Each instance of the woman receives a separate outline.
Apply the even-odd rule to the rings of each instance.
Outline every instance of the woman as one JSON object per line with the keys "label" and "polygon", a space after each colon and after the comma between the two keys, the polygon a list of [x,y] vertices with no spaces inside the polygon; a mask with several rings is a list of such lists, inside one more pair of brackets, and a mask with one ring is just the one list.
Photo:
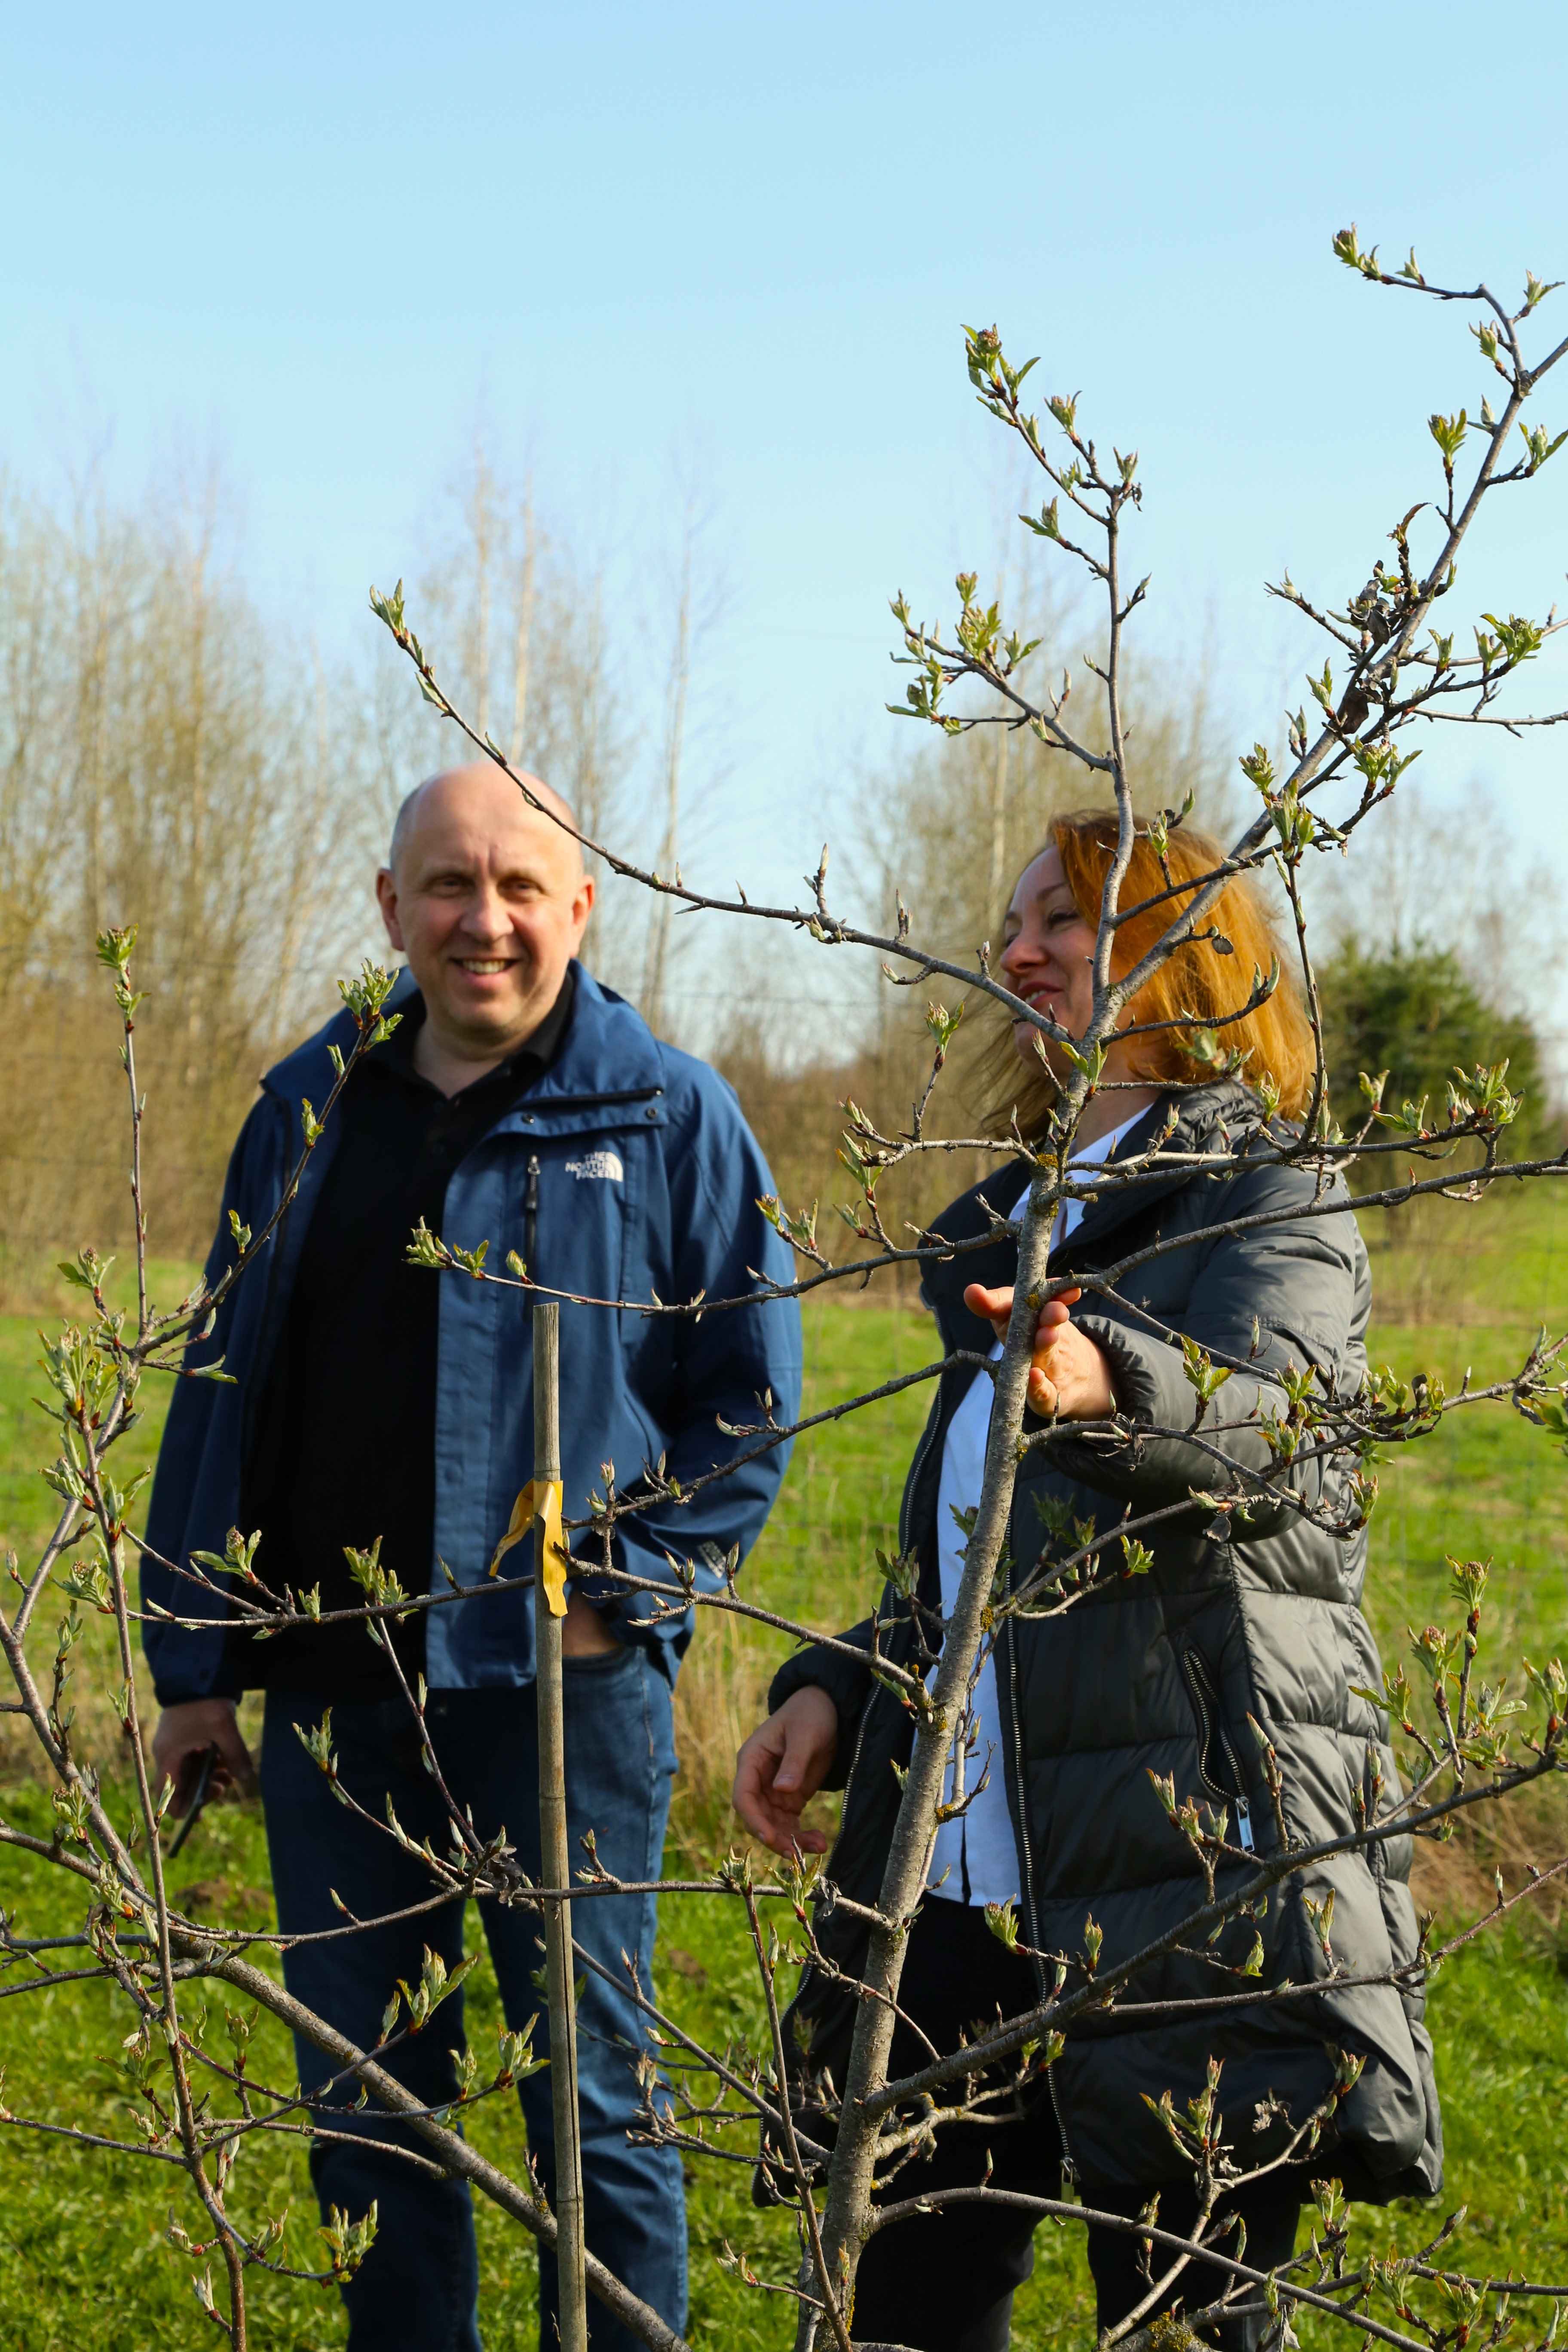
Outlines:
{"label": "woman", "polygon": [[[1120,1543],[1109,1544],[1089,1588],[1052,1613],[1005,1618],[973,1686],[967,1811],[941,1828],[902,1977],[895,2078],[986,2021],[1025,2011],[1056,1979],[989,1929],[984,1906],[1016,1901],[1021,1941],[1040,1953],[1082,1956],[1089,1915],[1102,1932],[1101,1972],[1179,1925],[1204,1897],[1202,1874],[1150,1777],[1227,1816],[1222,1891],[1279,1844],[1340,1838],[1399,1791],[1384,1718],[1357,1692],[1381,1681],[1361,1607],[1365,1533],[1339,1534],[1255,1487],[1245,1520],[1213,1508],[1234,1476],[1190,1435],[1200,1430],[1245,1472],[1274,1465],[1259,1417],[1286,1411],[1281,1374],[1312,1370],[1335,1395],[1353,1394],[1363,1371],[1369,1288],[1365,1252],[1341,1185],[1323,1212],[1315,1171],[1282,1161],[1264,1101],[1299,1117],[1311,1091],[1310,1029],[1289,986],[1219,1033],[1251,1082],[1211,1077],[1190,1027],[1238,1008],[1275,947],[1256,885],[1235,879],[1208,919],[1234,952],[1203,942],[1179,949],[1136,998],[1128,1023],[1173,1024],[1118,1039],[1077,1132],[1081,1161],[1126,1160],[1165,1133],[1159,1168],[1059,1212],[1050,1270],[1100,1275],[1163,1241],[1115,1289],[1070,1290],[1043,1309],[1026,1433],[1059,1428],[1022,1457],[1009,1535],[1014,1588],[1099,1528],[1164,1510],[1140,1532],[1152,1565],[1128,1575]],[[1085,2023],[1011,2123],[948,2126],[888,2192],[900,2200],[979,2181],[1050,2198],[1069,2169],[1086,2207],[1135,2216],[1158,2189],[1161,2227],[1181,2230],[1196,2211],[1192,2168],[1152,2106],[1169,2090],[1181,2115],[1216,2057],[1226,2142],[1239,2168],[1274,2168],[1229,2200],[1247,2223],[1246,2259],[1263,2270],[1289,2257],[1307,2179],[1329,2171],[1375,2201],[1441,2186],[1440,2125],[1419,1993],[1323,1979],[1383,1977],[1417,1951],[1405,1840],[1320,1862],[1278,1887],[1265,1909],[1145,1968],[1124,2000],[1186,2003],[1289,1981],[1321,1989],[1283,2002]],[[774,1678],[769,1718],[740,1751],[734,1801],[748,1828],[777,1851],[826,1844],[799,1816],[817,1789],[848,1784],[827,1878],[847,1897],[876,1902],[912,1735],[898,1696],[840,1653],[807,1648]],[[1030,2215],[974,2201],[889,2225],[869,2240],[858,2275],[856,2337],[945,2352],[1003,2352],[1014,2289],[1032,2267]],[[884,1647],[899,1664],[920,1663],[955,1595],[964,1536],[955,1515],[978,1501],[992,1384],[971,1363],[944,1374],[906,1484],[899,1549],[919,1561],[915,1611],[889,1587],[880,1605]],[[1115,823],[1098,812],[1058,819],[1014,890],[1000,966],[1013,992],[1081,1036],[1091,1012],[1090,961]],[[923,1292],[948,1353],[976,1349],[976,1316],[1005,1332],[1016,1244],[1006,1238],[927,1265]],[[842,2083],[855,2003],[841,1979],[862,1963],[865,1927],[842,1906],[818,1922],[830,1970],[806,1970],[794,2020],[810,2066]],[[1147,2299],[1135,2237],[1103,2225],[1088,2232],[1102,2327]],[[1031,1168],[1021,1158],[955,1202],[933,1230],[956,1244],[1023,1210]],[[1349,1456],[1331,1455],[1293,1471],[1294,1490],[1327,1522],[1352,1523]],[[1024,1132],[1038,1131],[1055,1090],[1024,1021],[1012,1034],[1030,1077],[1008,1090]],[[1181,908],[1166,895],[1119,931],[1114,970],[1130,970]],[[1235,1370],[1201,1416],[1179,1342],[1184,1334]],[[1141,830],[1120,899],[1129,909],[1168,889],[1153,845]],[[1221,861],[1213,841],[1178,830],[1166,853],[1172,882],[1191,882]],[[1215,2268],[1193,2264],[1163,2300],[1198,2310],[1226,2283]],[[1238,2352],[1263,2341],[1265,2319],[1223,2321],[1215,2339]],[[1248,1718],[1265,1730],[1284,1777],[1278,1811]],[[1071,1433],[1114,1412],[1159,1436]],[[1363,2062],[1350,2092],[1333,2104],[1338,2053]],[[1309,2161],[1291,2135],[1331,2108]],[[1331,1963],[1319,1928],[1331,1891]],[[1203,1240],[1218,1223],[1271,1219]]]}

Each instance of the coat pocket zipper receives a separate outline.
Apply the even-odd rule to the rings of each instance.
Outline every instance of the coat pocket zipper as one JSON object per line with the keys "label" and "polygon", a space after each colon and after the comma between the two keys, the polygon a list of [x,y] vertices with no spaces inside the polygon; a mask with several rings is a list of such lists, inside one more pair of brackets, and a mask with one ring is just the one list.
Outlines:
{"label": "coat pocket zipper", "polygon": [[[1198,1758],[1201,1779],[1210,1793],[1226,1803],[1235,1813],[1237,1840],[1243,1851],[1250,1853],[1256,1850],[1250,1811],[1238,1758],[1220,1712],[1217,1694],[1208,1663],[1200,1651],[1184,1644],[1180,1652],[1182,1668],[1199,1726]],[[1210,1770],[1210,1760],[1217,1745],[1231,1785],[1222,1787]]]}
{"label": "coat pocket zipper", "polygon": [[519,1107],[523,1125],[532,1126],[554,1114],[576,1113],[587,1109],[617,1108],[650,1102],[661,1097],[665,1091],[662,1086],[651,1085],[643,1087],[566,1096],[543,1097],[536,1099],[526,1095]]}

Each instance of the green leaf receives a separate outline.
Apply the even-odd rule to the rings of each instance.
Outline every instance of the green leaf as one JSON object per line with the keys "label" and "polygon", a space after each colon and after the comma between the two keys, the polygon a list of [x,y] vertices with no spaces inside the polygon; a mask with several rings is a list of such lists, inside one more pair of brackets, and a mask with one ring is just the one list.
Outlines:
{"label": "green leaf", "polygon": [[1002,1903],[987,1903],[984,1906],[985,1924],[992,1934],[1009,1951],[1016,1951],[1018,1944],[1018,1916],[1016,1905],[1011,1900]]}
{"label": "green leaf", "polygon": [[1436,412],[1428,419],[1429,430],[1442,455],[1446,471],[1451,473],[1455,458],[1463,446],[1468,427],[1467,411],[1463,407],[1452,417]]}

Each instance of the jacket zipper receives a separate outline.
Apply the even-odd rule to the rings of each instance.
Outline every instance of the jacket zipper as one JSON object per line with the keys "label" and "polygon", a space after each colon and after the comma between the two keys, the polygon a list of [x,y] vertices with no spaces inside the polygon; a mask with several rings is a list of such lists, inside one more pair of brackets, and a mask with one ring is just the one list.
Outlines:
{"label": "jacket zipper", "polygon": [[[1005,1628],[1008,1654],[1008,1685],[1012,1700],[1012,1744],[1019,1816],[1016,1829],[1027,1937],[1032,1948],[1038,1949],[1039,1936],[1021,1730],[1021,1713],[1016,1626],[1010,1618]],[[1079,2177],[1066,2130],[1057,2078],[1056,2063],[1047,2068],[1047,2084],[1060,2146],[1064,2177],[1073,2181]],[[1042,2001],[1046,1997],[1044,1964],[1037,1958],[1031,1961]]]}
{"label": "jacket zipper", "polygon": [[[254,1443],[258,1411],[274,1370],[280,1333],[275,1318],[284,1255],[292,1237],[290,1221],[299,1203],[297,1195],[281,1213],[268,1245],[271,1253],[266,1270],[266,1280],[258,1333],[258,1349],[246,1378],[240,1423],[241,1475]],[[274,1097],[284,1112],[284,1139],[279,1193],[286,1190],[292,1163],[289,1146],[293,1108],[281,1097]]]}
{"label": "jacket zipper", "polygon": [[[877,1693],[874,1688],[862,1707],[855,1742],[844,1785],[847,1790],[859,1765],[870,1709]],[[830,1872],[833,1856],[829,1853],[825,1869]],[[840,1835],[843,1827],[841,1818]]]}
{"label": "jacket zipper", "polygon": [[524,1205],[524,1259],[531,1279],[538,1280],[538,1220],[539,1214],[541,1163],[537,1153],[531,1153],[527,1164]]}
{"label": "jacket zipper", "polygon": [[539,1100],[535,1108],[523,1113],[527,1123],[533,1124],[540,1118],[560,1112],[624,1106],[650,1101],[662,1096],[665,1090],[660,1085],[602,1093],[546,1097]]}
{"label": "jacket zipper", "polygon": [[936,1426],[941,1418],[940,1407],[938,1412],[929,1421],[919,1444],[910,1468],[900,1505],[899,1539],[900,1552],[905,1549],[908,1538],[909,1507],[910,1499],[917,1490],[918,1483],[932,1442]]}
{"label": "jacket zipper", "polygon": [[[1199,1771],[1205,1785],[1210,1793],[1226,1802],[1235,1812],[1238,1843],[1245,1853],[1256,1851],[1248,1801],[1236,1750],[1218,1710],[1217,1696],[1206,1661],[1197,1650],[1184,1644],[1180,1653],[1182,1667],[1200,1725]],[[1222,1788],[1208,1771],[1208,1759],[1216,1739],[1232,1785]]]}

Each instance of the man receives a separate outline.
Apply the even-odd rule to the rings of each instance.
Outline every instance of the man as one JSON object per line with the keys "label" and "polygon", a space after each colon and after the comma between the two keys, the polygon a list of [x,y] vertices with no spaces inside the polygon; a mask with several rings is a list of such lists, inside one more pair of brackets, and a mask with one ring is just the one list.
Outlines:
{"label": "man", "polygon": [[[771,1181],[731,1093],[710,1068],[666,1045],[574,960],[595,898],[575,836],[487,762],[435,777],[405,802],[376,888],[389,939],[409,965],[390,1003],[400,1025],[355,1068],[276,1235],[189,1361],[223,1360],[235,1385],[183,1381],[172,1405],[148,1520],[145,1602],[210,1623],[147,1625],[146,1645],[162,1708],[153,1757],[185,1807],[205,1750],[216,1748],[219,1777],[250,1788],[257,1777],[235,1716],[238,1692],[266,1686],[260,1778],[280,1927],[301,1941],[284,1958],[290,1990],[364,2048],[399,1978],[416,1981],[425,1944],[455,1964],[463,1945],[460,1905],[346,1935],[344,1915],[379,1920],[429,1901],[428,1872],[337,1801],[299,1737],[331,1709],[340,1779],[379,1823],[389,1798],[412,1839],[450,1840],[390,1662],[357,1622],[253,1643],[210,1596],[166,1566],[223,1548],[231,1525],[261,1532],[257,1571],[336,1609],[362,1604],[344,1552],[374,1544],[409,1592],[481,1591],[409,1617],[394,1633],[405,1672],[428,1680],[427,1720],[447,1786],[486,1835],[505,1825],[529,1874],[539,1872],[532,1593],[488,1585],[487,1570],[532,1463],[530,1319],[515,1291],[407,1264],[415,1224],[502,1263],[514,1248],[552,1288],[598,1301],[735,1297],[792,1267],[756,1205]],[[623,1491],[659,1455],[681,1485],[742,1449],[717,1423],[755,1423],[764,1391],[781,1420],[795,1418],[801,1378],[798,1312],[776,1300],[694,1319],[565,1304],[561,1330],[561,1445],[569,1516],[613,1467]],[[572,1587],[563,1633],[569,1832],[628,1882],[658,1876],[672,1769],[671,1690],[691,1620],[586,1575]],[[478,2346],[476,2257],[468,2189],[387,2150],[419,2144],[374,2110],[354,2111],[352,2084],[311,2150],[321,2210],[380,2210],[376,2246],[345,2292],[356,2352],[469,2352]],[[677,2329],[685,2326],[685,2231],[677,2154],[633,2141],[646,2027],[629,1996],[590,1972],[583,1990],[578,2058],[588,2246]],[[260,1232],[300,1155],[303,1101],[321,1105],[355,1033],[342,1015],[270,1072],[235,1150],[208,1282],[234,1257],[228,1213]],[[785,1465],[782,1445],[701,1490],[619,1521],[616,1565],[668,1580],[668,1562],[755,1539]],[[624,1982],[623,1950],[647,1990],[656,1916],[652,1898],[633,1895],[581,1902],[574,1933]],[[538,1915],[482,1906],[509,2025],[542,2011]],[[389,2062],[426,2104],[452,2096],[461,1994]],[[549,2074],[521,2091],[531,2150],[554,2197]],[[553,2262],[541,2257],[541,2341],[555,2343]],[[589,2315],[595,2352],[632,2343],[595,2305]],[[318,2091],[331,2069],[300,2040],[300,2082]],[[531,780],[537,797],[571,824],[559,798]]]}

